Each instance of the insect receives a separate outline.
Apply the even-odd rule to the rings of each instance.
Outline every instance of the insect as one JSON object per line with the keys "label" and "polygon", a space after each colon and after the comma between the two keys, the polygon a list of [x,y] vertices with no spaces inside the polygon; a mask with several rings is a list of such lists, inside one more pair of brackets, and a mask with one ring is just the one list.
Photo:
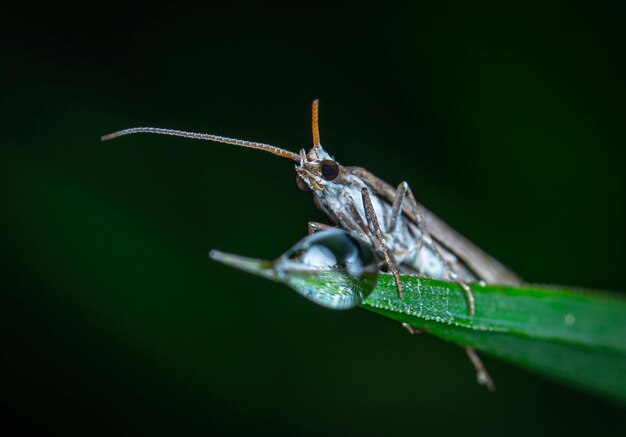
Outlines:
{"label": "insect", "polygon": [[[389,271],[394,277],[400,300],[404,293],[400,273],[422,275],[430,278],[455,281],[464,291],[467,298],[469,316],[475,316],[475,302],[468,283],[482,281],[492,284],[515,285],[522,282],[518,276],[468,240],[423,206],[417,202],[407,182],[402,182],[395,188],[363,168],[340,165],[321,145],[318,119],[319,103],[316,99],[312,105],[312,127],[313,147],[307,151],[303,149],[296,153],[267,144],[235,139],[214,135],[159,128],[143,127],[126,129],[103,136],[103,141],[131,134],[158,134],[206,140],[262,150],[295,161],[296,184],[299,189],[313,194],[314,202],[336,225],[371,245],[374,249],[381,268]],[[490,380],[473,349],[466,348],[468,356],[489,388]],[[334,226],[311,221],[308,226],[309,234]],[[412,333],[418,332],[414,327],[404,326]]]}

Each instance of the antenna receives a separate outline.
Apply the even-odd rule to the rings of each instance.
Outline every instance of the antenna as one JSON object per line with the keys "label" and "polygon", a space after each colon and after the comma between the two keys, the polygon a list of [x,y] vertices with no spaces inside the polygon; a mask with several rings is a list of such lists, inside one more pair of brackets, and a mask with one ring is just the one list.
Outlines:
{"label": "antenna", "polygon": [[122,136],[134,134],[151,134],[166,135],[203,140],[211,141],[262,150],[279,156],[291,159],[298,162],[300,161],[300,156],[290,151],[267,144],[235,139],[220,136],[169,129],[149,127],[139,127],[121,130],[101,137],[101,141],[108,141]]}
{"label": "antenna", "polygon": [[319,100],[315,99],[312,104],[312,123],[313,145],[315,149],[321,146],[320,142],[319,127],[318,120]]}

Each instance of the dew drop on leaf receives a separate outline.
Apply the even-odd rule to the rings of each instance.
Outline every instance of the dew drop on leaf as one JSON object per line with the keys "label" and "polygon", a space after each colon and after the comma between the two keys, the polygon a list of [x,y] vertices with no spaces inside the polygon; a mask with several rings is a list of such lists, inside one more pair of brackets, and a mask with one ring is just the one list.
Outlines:
{"label": "dew drop on leaf", "polygon": [[342,230],[334,229],[317,232],[304,238],[286,252],[274,262],[273,269],[281,276],[281,280],[287,283],[299,293],[317,304],[334,309],[349,309],[358,306],[375,288],[378,277],[378,261],[370,245]]}

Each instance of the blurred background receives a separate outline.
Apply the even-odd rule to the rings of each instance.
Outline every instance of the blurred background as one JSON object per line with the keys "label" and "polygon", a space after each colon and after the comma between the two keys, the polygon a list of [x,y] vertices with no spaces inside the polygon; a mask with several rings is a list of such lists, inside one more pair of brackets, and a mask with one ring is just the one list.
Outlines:
{"label": "blurred background", "polygon": [[0,159],[1,355],[0,397],[5,425],[54,434],[271,433],[275,435],[572,434],[625,427],[622,409],[486,357],[485,361],[499,388],[493,396],[476,384],[473,369],[460,348],[426,336],[410,336],[396,323],[364,310],[336,312],[315,306],[284,287],[211,262],[206,255],[213,248],[261,258],[275,258],[305,234],[307,221],[327,221],[308,194],[297,190],[292,162],[265,153],[219,144],[156,136],[133,136],[101,144],[100,135],[123,128],[146,125],[197,131],[269,143],[295,151],[311,145],[310,102],[320,98],[321,143],[343,164],[363,166],[394,185],[406,179],[420,201],[528,281],[626,292],[624,166],[626,79],[624,10],[615,4],[598,2],[521,2],[517,5],[417,2],[412,6],[397,4],[238,2],[185,4],[160,1],[117,8],[78,4],[2,11],[2,139]]}

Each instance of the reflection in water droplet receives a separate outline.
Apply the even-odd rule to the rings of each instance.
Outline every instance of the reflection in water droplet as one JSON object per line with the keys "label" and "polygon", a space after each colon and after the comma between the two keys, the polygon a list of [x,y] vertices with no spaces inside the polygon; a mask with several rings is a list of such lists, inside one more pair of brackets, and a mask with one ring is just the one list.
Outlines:
{"label": "reflection in water droplet", "polygon": [[318,232],[308,236],[295,245],[273,263],[273,269],[281,278],[299,293],[318,304],[333,309],[348,309],[358,306],[375,288],[378,277],[378,263],[373,250],[368,244],[340,229],[332,229]]}

